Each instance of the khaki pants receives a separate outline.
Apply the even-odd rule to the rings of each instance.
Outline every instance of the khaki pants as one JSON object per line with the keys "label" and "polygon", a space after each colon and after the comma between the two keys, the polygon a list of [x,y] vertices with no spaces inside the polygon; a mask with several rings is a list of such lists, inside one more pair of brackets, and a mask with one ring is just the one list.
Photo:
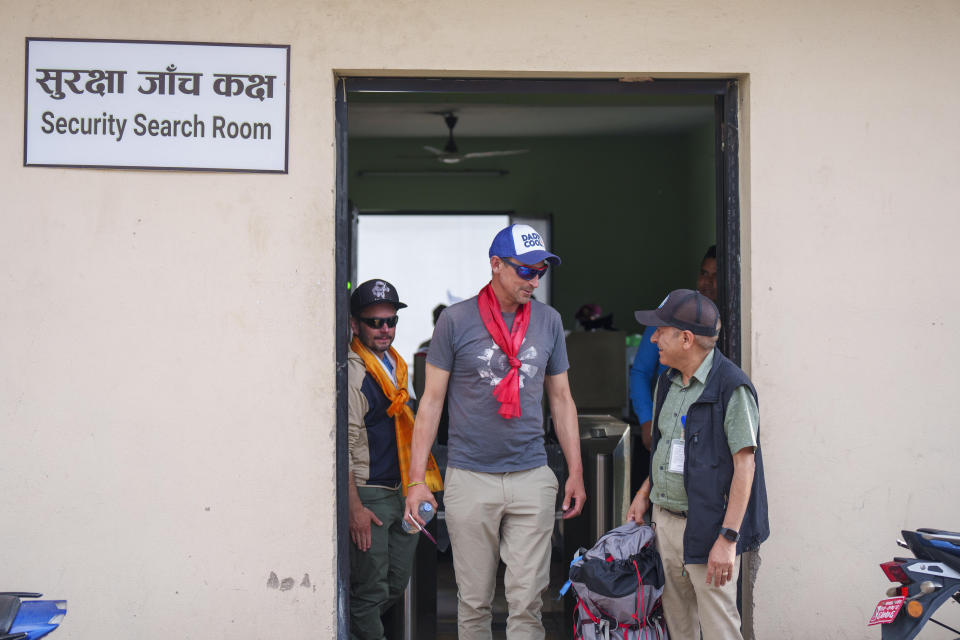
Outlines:
{"label": "khaki pants", "polygon": [[707,564],[683,565],[683,536],[687,520],[654,505],[653,510],[653,520],[656,525],[656,541],[666,578],[662,601],[669,634],[671,640],[700,640],[702,631],[702,640],[742,640],[740,629],[741,622],[737,607],[737,580],[740,564],[739,557],[734,561],[733,574],[722,588],[706,584]]}
{"label": "khaki pants", "polygon": [[499,559],[505,562],[505,593],[508,604],[507,640],[543,640],[545,634],[541,619],[541,595],[548,585],[552,535],[558,484],[555,474],[546,465],[532,470],[503,473],[482,473],[447,467],[444,498],[446,521],[450,535],[458,593],[458,640],[491,640],[492,602],[494,596]]}

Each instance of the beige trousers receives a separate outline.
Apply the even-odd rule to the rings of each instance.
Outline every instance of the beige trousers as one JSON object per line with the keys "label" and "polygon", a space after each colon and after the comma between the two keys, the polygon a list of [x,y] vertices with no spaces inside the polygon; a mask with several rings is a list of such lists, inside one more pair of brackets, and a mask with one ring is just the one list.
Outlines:
{"label": "beige trousers", "polygon": [[662,599],[664,613],[671,640],[700,640],[702,631],[702,640],[742,640],[740,629],[741,622],[736,603],[738,577],[740,562],[739,556],[734,563],[733,574],[722,588],[706,584],[707,564],[683,565],[683,536],[687,520],[654,505],[653,510],[653,520],[656,525],[656,542],[665,573],[665,586]]}
{"label": "beige trousers", "polygon": [[446,521],[451,541],[458,595],[458,640],[491,640],[492,603],[495,592],[497,571],[500,558],[506,565],[504,584],[508,607],[507,640],[544,640],[545,634],[541,619],[542,592],[548,587],[552,536],[558,483],[555,475],[547,465],[530,470],[504,473],[483,473],[448,467],[446,474],[444,500]]}

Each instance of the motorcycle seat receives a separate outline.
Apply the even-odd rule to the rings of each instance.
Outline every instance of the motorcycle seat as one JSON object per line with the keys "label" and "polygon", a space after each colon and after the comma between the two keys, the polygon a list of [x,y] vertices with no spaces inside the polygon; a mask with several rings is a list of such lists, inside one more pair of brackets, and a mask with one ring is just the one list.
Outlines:
{"label": "motorcycle seat", "polygon": [[952,554],[960,556],[960,533],[953,532],[942,530],[921,528],[916,531],[923,535],[924,543]]}
{"label": "motorcycle seat", "polygon": [[916,530],[920,533],[936,535],[950,536],[960,538],[960,532],[952,532],[944,530],[925,528],[920,528]]}
{"label": "motorcycle seat", "polygon": [[[954,570],[960,572],[960,534],[943,530],[933,529],[917,529],[916,533],[920,538],[916,541],[926,549],[926,554],[922,555],[918,554],[917,557],[924,557],[945,563]],[[915,552],[918,550],[912,548]]]}

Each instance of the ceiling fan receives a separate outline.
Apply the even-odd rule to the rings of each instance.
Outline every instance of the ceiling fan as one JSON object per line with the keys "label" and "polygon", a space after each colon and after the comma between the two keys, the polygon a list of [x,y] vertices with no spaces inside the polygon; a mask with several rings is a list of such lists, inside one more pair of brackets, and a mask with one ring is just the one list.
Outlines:
{"label": "ceiling fan", "polygon": [[449,131],[447,142],[443,149],[428,145],[422,147],[440,162],[446,164],[457,164],[465,160],[516,155],[528,153],[529,149],[500,150],[476,152],[460,153],[454,138],[454,130],[459,118],[452,112],[444,112],[435,114],[443,116],[444,120]]}

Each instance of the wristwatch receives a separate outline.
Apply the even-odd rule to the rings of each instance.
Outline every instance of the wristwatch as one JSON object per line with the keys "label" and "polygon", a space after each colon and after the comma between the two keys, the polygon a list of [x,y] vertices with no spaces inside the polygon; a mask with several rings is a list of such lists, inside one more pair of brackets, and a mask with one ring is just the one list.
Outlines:
{"label": "wristwatch", "polygon": [[728,540],[732,542],[738,542],[740,538],[740,534],[737,530],[725,527],[722,527],[719,532],[719,534]]}

